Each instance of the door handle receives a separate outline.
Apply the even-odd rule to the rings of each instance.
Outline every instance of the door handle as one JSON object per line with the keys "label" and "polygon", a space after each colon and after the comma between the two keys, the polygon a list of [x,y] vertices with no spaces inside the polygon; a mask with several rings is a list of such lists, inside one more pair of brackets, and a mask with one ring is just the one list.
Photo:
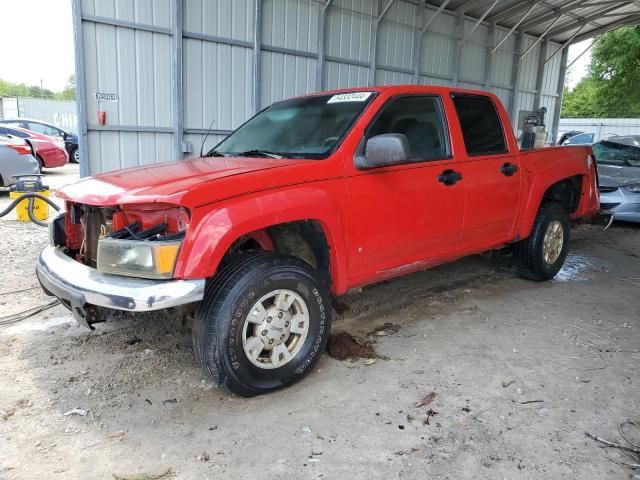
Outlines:
{"label": "door handle", "polygon": [[446,186],[452,186],[463,178],[461,173],[455,171],[450,169],[446,169],[438,177],[438,181],[442,183]]}
{"label": "door handle", "polygon": [[515,174],[518,170],[518,166],[512,163],[508,162],[501,166],[500,171],[502,174],[509,177]]}

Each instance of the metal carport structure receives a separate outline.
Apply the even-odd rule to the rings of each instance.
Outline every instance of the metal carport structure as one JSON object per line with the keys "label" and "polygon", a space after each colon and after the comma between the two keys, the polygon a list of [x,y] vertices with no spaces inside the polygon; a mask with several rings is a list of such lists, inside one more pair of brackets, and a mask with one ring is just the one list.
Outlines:
{"label": "metal carport structure", "polygon": [[[569,45],[620,26],[640,23],[640,1],[622,0],[436,0],[427,2],[420,0],[72,0],[73,4],[82,175],[196,155],[206,131],[215,120],[208,146],[225,135],[261,108],[279,99],[321,89],[396,83],[438,84],[489,90],[500,96],[515,121],[519,110],[546,106],[553,139],[557,132]],[[106,113],[105,123],[98,122],[98,111]]]}

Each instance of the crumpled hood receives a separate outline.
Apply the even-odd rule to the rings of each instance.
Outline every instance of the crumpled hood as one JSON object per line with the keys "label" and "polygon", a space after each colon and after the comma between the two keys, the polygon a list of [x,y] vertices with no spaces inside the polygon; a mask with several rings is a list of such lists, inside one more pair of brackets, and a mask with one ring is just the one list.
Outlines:
{"label": "crumpled hood", "polygon": [[[162,202],[180,204],[182,197],[199,185],[230,177],[278,169],[304,162],[303,160],[238,157],[207,157],[180,161],[161,163],[115,171],[85,178],[76,183],[68,185],[58,191],[57,196],[63,199],[79,203],[94,205],[114,205],[130,203]],[[211,201],[215,201],[215,189],[211,189]]]}
{"label": "crumpled hood", "polygon": [[640,182],[640,167],[620,166],[602,164],[598,164],[599,186],[612,188],[617,187],[631,183],[635,183]]}

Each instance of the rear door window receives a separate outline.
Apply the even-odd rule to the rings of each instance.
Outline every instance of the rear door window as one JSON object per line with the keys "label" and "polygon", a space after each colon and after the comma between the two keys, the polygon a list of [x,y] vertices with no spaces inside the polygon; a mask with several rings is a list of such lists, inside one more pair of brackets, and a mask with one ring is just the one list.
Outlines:
{"label": "rear door window", "polygon": [[28,122],[28,129],[45,135],[52,136],[62,136],[60,131],[56,128],[51,126],[38,123],[34,122]]}
{"label": "rear door window", "polygon": [[469,95],[453,94],[453,100],[460,123],[467,153],[470,156],[490,155],[508,153],[503,127],[494,104],[488,97]]}

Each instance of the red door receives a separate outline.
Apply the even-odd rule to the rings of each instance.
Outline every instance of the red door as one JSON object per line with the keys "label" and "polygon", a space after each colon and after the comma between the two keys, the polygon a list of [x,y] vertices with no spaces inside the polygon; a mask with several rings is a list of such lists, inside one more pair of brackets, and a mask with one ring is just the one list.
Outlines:
{"label": "red door", "polygon": [[462,228],[464,201],[464,182],[456,179],[457,162],[452,155],[441,99],[436,95],[394,97],[382,107],[381,112],[365,131],[365,138],[386,133],[401,133],[407,137],[411,152],[410,160],[402,164],[364,170],[353,169],[346,177],[347,199],[348,269],[350,287],[426,267],[433,258],[452,254],[457,250]]}
{"label": "red door", "polygon": [[497,246],[509,241],[513,238],[521,191],[521,172],[515,145],[509,145],[503,126],[508,125],[491,99],[485,96],[462,94],[454,94],[452,98],[457,114],[466,152],[465,158],[460,163],[465,180],[465,210],[461,240],[462,249]]}

